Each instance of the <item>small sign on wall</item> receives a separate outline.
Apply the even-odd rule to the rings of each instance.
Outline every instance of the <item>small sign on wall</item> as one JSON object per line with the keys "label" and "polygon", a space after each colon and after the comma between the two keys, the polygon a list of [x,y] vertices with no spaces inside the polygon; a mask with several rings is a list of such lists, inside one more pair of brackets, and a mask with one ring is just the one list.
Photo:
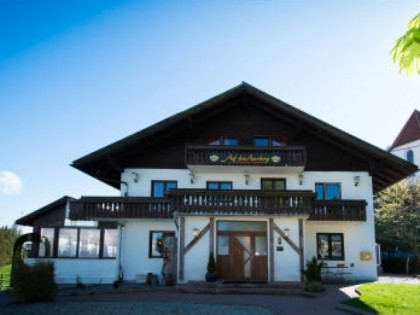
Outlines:
{"label": "small sign on wall", "polygon": [[372,259],[372,253],[370,252],[360,252],[360,260],[363,261],[371,261]]}

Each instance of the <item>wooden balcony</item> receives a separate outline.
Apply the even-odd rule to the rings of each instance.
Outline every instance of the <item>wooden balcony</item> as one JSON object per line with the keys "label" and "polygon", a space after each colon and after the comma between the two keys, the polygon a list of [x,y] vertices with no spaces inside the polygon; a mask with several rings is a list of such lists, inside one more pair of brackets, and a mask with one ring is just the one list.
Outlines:
{"label": "wooden balcony", "polygon": [[310,214],[309,220],[316,221],[366,221],[366,208],[367,204],[365,200],[340,200],[322,201],[316,200],[313,205],[313,209]]}
{"label": "wooden balcony", "polygon": [[220,170],[220,166],[226,168],[223,170],[242,171],[246,168],[254,168],[267,169],[280,167],[297,172],[302,172],[306,164],[306,151],[304,147],[293,147],[289,146],[279,147],[266,147],[244,146],[186,146],[185,153],[185,163],[191,170],[195,171]]}
{"label": "wooden balcony", "polygon": [[285,216],[300,215],[309,216],[310,221],[366,221],[366,201],[359,200],[315,201],[315,193],[307,191],[264,192],[252,190],[211,191],[206,190],[177,189],[168,192],[166,198],[126,197],[83,197],[77,201],[71,203],[69,218],[73,220],[108,220],[142,218],[172,218],[174,214],[198,216],[237,215],[251,216],[266,215]]}
{"label": "wooden balcony", "polygon": [[314,192],[304,191],[270,192],[264,192],[253,190],[239,190],[221,191],[178,189],[166,193],[171,201],[171,208],[179,214],[190,215],[205,215],[210,214],[215,215],[219,214],[224,215],[307,215],[311,210],[312,203],[315,196]]}
{"label": "wooden balcony", "polygon": [[69,218],[72,220],[89,220],[121,218],[171,218],[172,214],[170,210],[168,199],[164,198],[134,197],[82,197],[78,201],[71,203]]}

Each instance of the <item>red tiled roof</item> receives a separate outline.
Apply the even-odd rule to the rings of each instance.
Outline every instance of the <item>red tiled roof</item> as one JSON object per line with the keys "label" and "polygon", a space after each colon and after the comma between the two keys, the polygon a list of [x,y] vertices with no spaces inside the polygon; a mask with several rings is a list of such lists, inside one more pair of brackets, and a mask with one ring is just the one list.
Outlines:
{"label": "red tiled roof", "polygon": [[394,148],[413,141],[418,140],[420,139],[420,113],[418,110],[414,110],[414,111],[396,138],[391,146],[390,151]]}

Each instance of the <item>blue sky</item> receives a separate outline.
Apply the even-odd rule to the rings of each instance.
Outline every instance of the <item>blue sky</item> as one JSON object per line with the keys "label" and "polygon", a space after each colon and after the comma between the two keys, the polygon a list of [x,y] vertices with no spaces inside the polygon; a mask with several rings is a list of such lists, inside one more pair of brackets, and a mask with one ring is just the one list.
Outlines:
{"label": "blue sky", "polygon": [[154,1],[77,0],[68,1],[46,0],[0,0],[0,225],[11,225],[16,219],[65,195],[116,195],[117,191],[69,166],[72,161],[224,91],[245,81],[298,108],[381,148],[390,145],[414,109],[420,108],[420,77],[401,75],[388,54],[395,40],[405,32],[407,23],[420,9],[419,0],[312,1],[308,0]]}

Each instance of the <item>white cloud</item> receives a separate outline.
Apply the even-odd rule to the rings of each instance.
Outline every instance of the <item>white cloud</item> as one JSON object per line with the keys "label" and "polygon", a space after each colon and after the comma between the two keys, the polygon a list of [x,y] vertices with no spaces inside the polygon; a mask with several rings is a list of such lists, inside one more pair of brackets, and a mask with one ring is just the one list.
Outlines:
{"label": "white cloud", "polygon": [[2,193],[8,195],[14,194],[18,194],[22,191],[23,187],[23,183],[21,179],[17,175],[12,172],[8,171],[0,171],[0,193]]}

